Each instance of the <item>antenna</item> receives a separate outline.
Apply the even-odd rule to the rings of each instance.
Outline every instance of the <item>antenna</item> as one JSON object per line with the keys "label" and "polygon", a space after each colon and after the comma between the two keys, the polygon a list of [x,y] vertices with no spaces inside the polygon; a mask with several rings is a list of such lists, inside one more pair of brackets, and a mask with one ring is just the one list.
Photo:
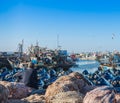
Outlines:
{"label": "antenna", "polygon": [[57,49],[60,50],[61,48],[61,46],[59,44],[59,35],[57,35]]}

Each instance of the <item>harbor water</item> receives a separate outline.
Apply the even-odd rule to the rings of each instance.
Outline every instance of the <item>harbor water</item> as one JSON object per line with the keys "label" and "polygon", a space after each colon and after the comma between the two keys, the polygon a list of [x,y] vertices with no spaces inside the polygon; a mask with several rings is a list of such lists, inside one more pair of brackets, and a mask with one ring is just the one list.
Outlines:
{"label": "harbor water", "polygon": [[94,73],[98,68],[100,64],[98,61],[92,60],[80,60],[76,62],[76,65],[71,68],[72,71],[81,73],[85,70],[86,70],[90,73]]}

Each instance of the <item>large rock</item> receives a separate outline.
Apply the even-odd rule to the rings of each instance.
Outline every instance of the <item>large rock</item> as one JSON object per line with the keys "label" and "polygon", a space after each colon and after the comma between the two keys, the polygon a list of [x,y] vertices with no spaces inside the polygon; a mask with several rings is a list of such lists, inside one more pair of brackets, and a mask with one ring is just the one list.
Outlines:
{"label": "large rock", "polygon": [[83,103],[120,103],[120,88],[109,87],[107,86],[101,86],[103,87],[99,87],[87,93],[85,97],[84,98]]}
{"label": "large rock", "polygon": [[21,99],[9,99],[7,103],[46,103],[45,100],[44,95],[40,95],[37,94],[33,95],[32,95],[28,97]]}
{"label": "large rock", "polygon": [[47,101],[52,100],[50,99],[59,93],[62,92],[75,91],[79,93],[82,93],[84,95],[89,91],[93,89],[94,88],[89,81],[85,78],[84,77],[82,74],[75,72],[73,73],[72,73],[67,76],[63,76],[56,80],[53,84],[49,85],[46,91],[45,96]]}
{"label": "large rock", "polygon": [[29,103],[46,103],[45,100],[45,99],[44,95],[41,95],[36,94],[32,95],[26,98],[22,99],[20,99]]}
{"label": "large rock", "polygon": [[1,81],[0,80],[0,84],[4,85],[7,89],[8,87],[8,89],[10,93],[8,97],[9,98],[15,99],[19,99],[27,97],[32,90],[32,89],[26,86],[22,83],[13,82]]}
{"label": "large rock", "polygon": [[0,103],[7,103],[8,96],[9,94],[9,90],[4,86],[0,84]]}
{"label": "large rock", "polygon": [[18,99],[11,99],[6,102],[8,103],[29,103],[29,102]]}
{"label": "large rock", "polygon": [[83,103],[83,95],[74,91],[70,91],[66,92],[61,92],[51,98],[52,99],[46,102],[50,103],[67,103],[65,102],[70,103]]}

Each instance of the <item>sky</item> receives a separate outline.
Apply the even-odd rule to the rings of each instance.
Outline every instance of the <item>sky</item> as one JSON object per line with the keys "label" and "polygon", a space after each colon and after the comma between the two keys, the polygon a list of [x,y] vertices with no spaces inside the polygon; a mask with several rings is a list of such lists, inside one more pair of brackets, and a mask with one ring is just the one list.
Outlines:
{"label": "sky", "polygon": [[36,41],[40,42],[39,43],[39,46],[43,47],[47,47],[51,49],[56,49],[57,47],[57,37],[59,36],[58,42],[62,49],[65,49],[71,52],[102,51],[107,51],[120,50],[120,1],[118,0],[0,0],[0,51],[17,51],[18,49],[18,45],[24,38],[24,52],[27,48],[27,47],[31,45],[31,44],[36,45]]}

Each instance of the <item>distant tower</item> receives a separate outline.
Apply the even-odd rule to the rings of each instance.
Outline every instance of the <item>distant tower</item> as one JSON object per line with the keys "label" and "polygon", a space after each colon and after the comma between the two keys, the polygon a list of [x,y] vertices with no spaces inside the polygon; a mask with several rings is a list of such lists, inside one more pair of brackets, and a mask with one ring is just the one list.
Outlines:
{"label": "distant tower", "polygon": [[38,41],[36,41],[36,45],[34,49],[34,53],[35,55],[39,55],[39,45]]}
{"label": "distant tower", "polygon": [[23,51],[23,46],[24,40],[21,41],[23,42],[18,44],[18,48],[19,56],[22,57]]}
{"label": "distant tower", "polygon": [[36,42],[36,46],[39,46],[39,42],[37,40]]}

